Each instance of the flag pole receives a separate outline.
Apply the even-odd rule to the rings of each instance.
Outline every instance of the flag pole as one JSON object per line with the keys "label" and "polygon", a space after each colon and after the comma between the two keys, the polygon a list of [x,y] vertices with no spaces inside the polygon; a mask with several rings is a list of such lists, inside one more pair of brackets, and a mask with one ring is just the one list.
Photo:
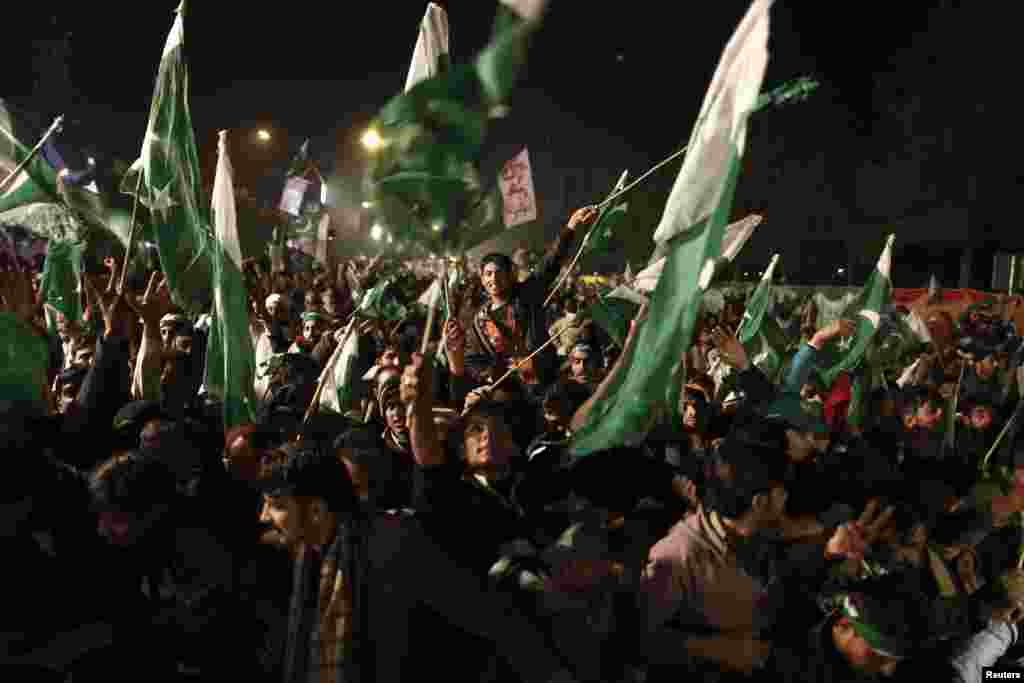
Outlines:
{"label": "flag pole", "polygon": [[[572,260],[560,277],[543,303],[542,307],[546,307],[567,279],[583,253],[594,231],[598,226],[600,222],[601,216],[599,215],[584,237],[577,252]],[[607,203],[608,199],[594,208],[600,212]],[[609,199],[617,195],[615,188],[609,195]],[[620,185],[625,179],[627,171],[619,181]]]}
{"label": "flag pole", "polygon": [[497,380],[486,387],[491,391],[502,383],[541,352],[548,347],[573,327],[567,325],[563,330],[552,336],[543,344],[528,356],[515,363],[506,373]]}
{"label": "flag pole", "polygon": [[58,132],[63,128],[64,116],[60,115],[54,121],[34,147],[30,150],[28,154],[3,180],[0,180],[0,193],[2,193],[18,174],[20,174],[34,159],[52,135]]}
{"label": "flag pole", "polygon": [[137,224],[136,220],[142,181],[142,169],[140,168],[138,175],[135,192],[133,198],[133,202],[128,240],[126,248],[124,260],[117,289],[118,294],[123,294],[127,273],[136,236],[136,230]]}
{"label": "flag pole", "polygon": [[[316,410],[320,400],[327,379],[333,371],[334,367],[337,363],[345,346],[355,327],[356,314],[352,313],[345,332],[342,339],[326,364],[319,378],[317,388],[304,416],[302,423],[305,426]],[[301,440],[301,433],[298,435]]]}

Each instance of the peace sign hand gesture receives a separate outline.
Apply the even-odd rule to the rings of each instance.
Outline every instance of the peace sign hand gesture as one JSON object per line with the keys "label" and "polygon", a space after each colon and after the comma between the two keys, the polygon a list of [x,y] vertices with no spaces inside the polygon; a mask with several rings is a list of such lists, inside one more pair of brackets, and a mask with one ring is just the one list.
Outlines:
{"label": "peace sign hand gesture", "polygon": [[828,542],[825,552],[826,556],[831,559],[844,559],[858,562],[862,561],[872,545],[880,536],[890,522],[896,509],[891,505],[879,513],[880,505],[878,499],[873,499],[867,505],[864,511],[858,520],[854,522],[849,522],[839,527]]}

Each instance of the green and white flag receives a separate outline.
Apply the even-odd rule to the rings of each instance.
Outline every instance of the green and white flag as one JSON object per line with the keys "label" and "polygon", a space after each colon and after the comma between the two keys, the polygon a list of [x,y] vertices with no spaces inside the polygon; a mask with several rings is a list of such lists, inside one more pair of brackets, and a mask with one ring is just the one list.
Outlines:
{"label": "green and white flag", "polygon": [[890,235],[874,270],[855,303],[859,308],[856,335],[840,344],[838,361],[820,373],[826,385],[830,385],[841,372],[854,370],[859,366],[880,325],[882,308],[890,301],[892,289],[890,273],[892,264],[892,248],[895,236]]}
{"label": "green and white flag", "polygon": [[372,126],[378,140],[368,168],[365,186],[379,216],[388,223],[391,236],[399,244],[415,243],[434,253],[456,253],[465,251],[493,236],[495,224],[503,215],[491,183],[481,178],[477,166],[483,149],[490,119],[504,115],[513,89],[524,62],[531,37],[537,29],[545,2],[509,2],[500,3],[492,40],[470,64],[454,64],[390,100],[379,113]]}
{"label": "green and white flag", "polygon": [[212,249],[212,270],[213,310],[207,351],[205,384],[209,393],[223,400],[224,429],[254,421],[255,401],[253,394],[255,371],[255,353],[250,332],[246,288],[242,272],[242,256],[238,235],[232,166],[227,147],[227,132],[221,130],[219,140],[219,155],[212,200],[216,242]]}
{"label": "green and white flag", "polygon": [[352,320],[344,331],[341,341],[344,345],[341,350],[332,371],[326,377],[320,401],[320,408],[339,414],[344,414],[354,407],[354,382],[359,378],[355,376],[356,366],[360,351],[360,336],[355,327],[356,321]]}
{"label": "green and white flag", "polygon": [[139,187],[138,199],[149,209],[162,270],[167,278],[169,288],[177,303],[187,309],[203,309],[207,303],[209,276],[209,215],[199,200],[201,193],[200,168],[189,108],[189,90],[188,71],[184,53],[185,1],[177,8],[177,14],[163,51],[141,154],[122,181],[122,192],[133,195]]}
{"label": "green and white flag", "polygon": [[[57,172],[46,160],[42,154],[37,154],[31,162],[15,177],[8,182],[0,193],[0,213],[34,203],[60,202],[57,190]],[[5,180],[12,171],[29,156],[30,150],[36,141],[19,139],[20,132],[17,123],[2,99],[0,99],[0,181]]]}
{"label": "green and white flag", "polygon": [[449,58],[449,28],[447,14],[443,8],[432,2],[428,6],[420,25],[420,29],[406,81],[404,91],[408,91],[418,83],[435,76],[448,67]]}
{"label": "green and white flag", "polygon": [[759,283],[747,303],[742,320],[736,334],[737,338],[745,348],[753,364],[759,368],[770,378],[777,374],[781,360],[780,354],[769,342],[762,330],[762,326],[773,299],[773,289],[772,280],[779,257],[777,253],[772,258]]}
{"label": "green and white flag", "polygon": [[[614,234],[624,221],[628,210],[628,206],[621,197],[602,208],[594,224],[584,237],[582,248],[584,255],[607,252],[610,248]],[[625,169],[608,197],[612,197],[621,192],[626,185],[629,171]]]}
{"label": "green and white flag", "polygon": [[[732,262],[752,235],[754,231],[763,221],[763,216],[756,214],[752,214],[726,227],[722,240],[722,253],[716,264],[716,268],[728,262]],[[637,291],[647,293],[654,291],[666,263],[666,256],[655,259],[632,279],[632,287]]]}
{"label": "green and white flag", "polygon": [[637,333],[636,348],[643,352],[632,356],[629,368],[611,384],[607,398],[595,404],[583,428],[574,435],[570,451],[577,457],[619,446],[634,446],[642,442],[661,416],[674,418],[684,378],[681,360],[683,351],[689,347],[704,292],[710,285],[730,214],[746,138],[747,118],[756,105],[766,67],[770,0],[755,0],[725,49],[689,141],[688,152],[653,239],[659,244],[669,246],[664,272],[651,297],[647,320]]}
{"label": "green and white flag", "polygon": [[747,345],[757,336],[760,331],[762,321],[772,302],[772,279],[774,275],[774,271],[779,259],[779,254],[774,254],[757,287],[748,302],[737,333],[737,338],[742,344]]}

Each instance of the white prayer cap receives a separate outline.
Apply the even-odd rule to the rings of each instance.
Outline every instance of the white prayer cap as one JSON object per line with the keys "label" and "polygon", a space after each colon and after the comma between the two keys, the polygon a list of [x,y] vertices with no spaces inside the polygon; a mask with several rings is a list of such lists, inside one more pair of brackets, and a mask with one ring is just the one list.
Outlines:
{"label": "white prayer cap", "polygon": [[268,296],[265,303],[268,308],[275,305],[283,300],[283,295],[275,293]]}

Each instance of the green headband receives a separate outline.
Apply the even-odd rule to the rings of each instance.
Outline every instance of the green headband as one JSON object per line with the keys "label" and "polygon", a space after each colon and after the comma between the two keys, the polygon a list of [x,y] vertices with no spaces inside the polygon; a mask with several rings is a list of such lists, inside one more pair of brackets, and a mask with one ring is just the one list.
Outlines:
{"label": "green headband", "polygon": [[306,312],[301,315],[301,321],[314,321],[314,322],[323,320],[324,316],[322,314],[315,312]]}
{"label": "green headband", "polygon": [[856,595],[846,595],[843,600],[841,607],[842,614],[847,618],[857,635],[865,640],[874,651],[884,656],[901,659],[905,656],[895,652],[906,649],[907,644],[903,639],[886,637],[878,627],[866,619],[863,610],[855,604]]}

